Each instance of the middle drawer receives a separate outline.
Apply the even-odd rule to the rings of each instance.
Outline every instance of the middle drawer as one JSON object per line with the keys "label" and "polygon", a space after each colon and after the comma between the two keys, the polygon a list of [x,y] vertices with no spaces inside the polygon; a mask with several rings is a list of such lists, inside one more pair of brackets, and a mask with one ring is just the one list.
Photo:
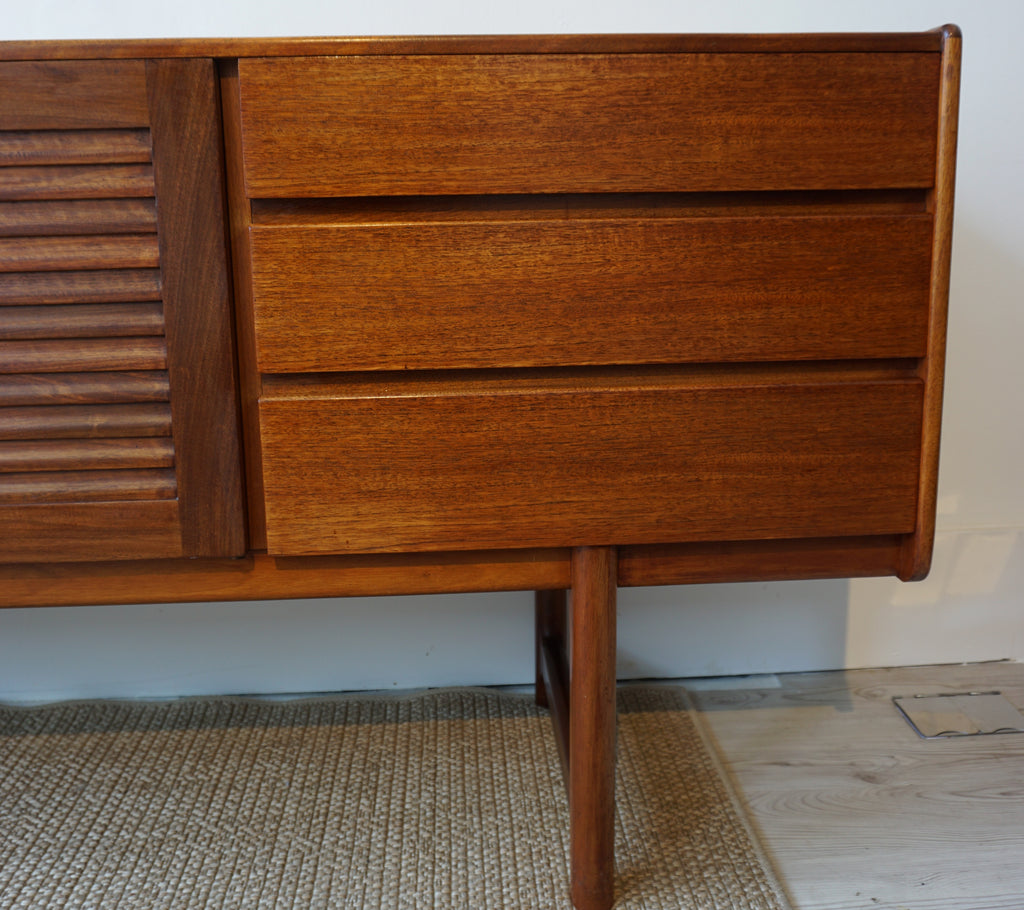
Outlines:
{"label": "middle drawer", "polygon": [[263,373],[700,362],[913,358],[925,354],[932,224],[928,213],[710,217],[592,218],[437,222],[256,224],[250,231],[258,365]]}

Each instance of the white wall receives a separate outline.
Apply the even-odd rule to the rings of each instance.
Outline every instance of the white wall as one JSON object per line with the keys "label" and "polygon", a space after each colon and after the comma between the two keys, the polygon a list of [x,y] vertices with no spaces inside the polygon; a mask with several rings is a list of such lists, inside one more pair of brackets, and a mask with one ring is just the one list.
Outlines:
{"label": "white wall", "polygon": [[[932,576],[913,586],[886,579],[623,590],[620,594],[620,675],[706,675],[1012,658],[1024,659],[1024,299],[1024,133],[1017,45],[1024,28],[1024,5],[1017,0],[863,0],[857,3],[792,0],[520,0],[516,3],[304,0],[183,0],[154,7],[131,0],[41,0],[17,4],[4,0],[3,39],[34,38],[587,32],[921,30],[952,21],[963,27],[965,39],[946,407],[940,479],[939,530]],[[532,679],[532,601],[527,594],[0,611],[0,699],[220,692],[262,692],[519,682]]]}

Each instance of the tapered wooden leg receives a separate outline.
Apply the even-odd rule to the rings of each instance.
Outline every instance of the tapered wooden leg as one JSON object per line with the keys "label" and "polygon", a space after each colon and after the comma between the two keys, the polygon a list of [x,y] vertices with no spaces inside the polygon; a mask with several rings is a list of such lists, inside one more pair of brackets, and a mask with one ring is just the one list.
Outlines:
{"label": "tapered wooden leg", "polygon": [[544,590],[535,592],[535,631],[536,653],[536,676],[535,695],[537,706],[549,708],[548,688],[544,676],[544,643],[548,640],[564,648],[567,637],[566,633],[567,623],[567,599],[565,590]]}
{"label": "tapered wooden leg", "polygon": [[614,785],[616,722],[615,686],[617,553],[613,547],[575,548],[572,555],[572,569],[569,780],[571,868],[571,898],[577,910],[608,910],[614,902]]}

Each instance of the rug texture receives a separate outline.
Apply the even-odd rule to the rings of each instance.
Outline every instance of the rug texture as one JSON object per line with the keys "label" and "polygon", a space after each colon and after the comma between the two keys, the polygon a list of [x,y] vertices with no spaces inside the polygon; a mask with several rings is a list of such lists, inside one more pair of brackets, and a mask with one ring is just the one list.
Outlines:
{"label": "rug texture", "polygon": [[[225,698],[156,702],[75,702],[34,708],[0,707],[0,908],[43,908],[351,908],[355,910],[568,910],[568,809],[549,717],[529,697],[474,690],[441,690],[415,696],[334,697],[289,701]],[[619,707],[616,842],[616,908],[623,910],[785,910],[788,906],[680,689],[650,687],[621,690]]]}

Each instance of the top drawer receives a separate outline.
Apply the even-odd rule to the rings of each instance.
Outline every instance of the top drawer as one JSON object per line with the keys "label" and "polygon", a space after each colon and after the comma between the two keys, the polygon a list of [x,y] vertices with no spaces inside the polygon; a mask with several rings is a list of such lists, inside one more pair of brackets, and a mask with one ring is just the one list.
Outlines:
{"label": "top drawer", "polygon": [[441,194],[856,189],[931,186],[934,179],[940,56],[936,53],[533,54],[372,56],[241,59],[239,65],[246,193],[252,198]]}

